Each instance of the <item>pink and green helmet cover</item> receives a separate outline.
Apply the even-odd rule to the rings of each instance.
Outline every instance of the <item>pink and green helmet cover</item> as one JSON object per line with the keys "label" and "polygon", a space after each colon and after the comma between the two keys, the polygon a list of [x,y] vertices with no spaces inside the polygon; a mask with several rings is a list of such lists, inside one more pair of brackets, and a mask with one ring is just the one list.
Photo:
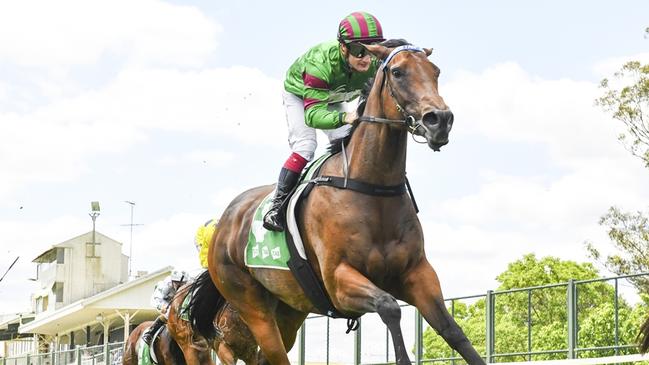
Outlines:
{"label": "pink and green helmet cover", "polygon": [[342,20],[339,25],[338,37],[339,41],[355,41],[365,43],[379,42],[384,40],[381,25],[377,18],[366,12],[353,12]]}

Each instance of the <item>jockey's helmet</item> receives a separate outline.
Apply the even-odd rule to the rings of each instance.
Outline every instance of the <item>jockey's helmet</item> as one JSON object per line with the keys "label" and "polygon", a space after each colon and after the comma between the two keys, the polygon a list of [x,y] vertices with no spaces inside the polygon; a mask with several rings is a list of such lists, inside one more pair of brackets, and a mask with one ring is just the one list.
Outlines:
{"label": "jockey's helmet", "polygon": [[209,220],[203,224],[198,227],[194,240],[195,245],[199,252],[200,263],[203,268],[207,268],[208,262],[207,256],[209,247],[209,245],[216,230],[216,226],[219,220],[215,218]]}
{"label": "jockey's helmet", "polygon": [[340,22],[338,30],[338,40],[343,43],[355,42],[366,43],[366,44],[384,41],[381,24],[376,17],[366,12],[353,12],[347,16]]}
{"label": "jockey's helmet", "polygon": [[173,270],[170,276],[171,277],[171,281],[182,282],[187,281],[189,278],[189,276],[185,271],[181,270]]}
{"label": "jockey's helmet", "polygon": [[194,242],[199,252],[201,248],[209,244],[213,235],[215,231],[216,224],[218,223],[218,219],[214,218],[209,220],[203,224],[199,226],[197,230],[195,235]]}

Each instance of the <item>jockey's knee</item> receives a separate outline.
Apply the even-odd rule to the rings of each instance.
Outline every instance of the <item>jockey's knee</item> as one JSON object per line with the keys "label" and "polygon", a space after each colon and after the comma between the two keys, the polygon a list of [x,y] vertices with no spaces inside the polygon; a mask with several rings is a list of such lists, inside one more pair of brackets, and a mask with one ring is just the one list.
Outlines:
{"label": "jockey's knee", "polygon": [[300,141],[291,146],[293,152],[298,154],[304,158],[305,160],[309,161],[313,160],[317,144],[317,143],[314,139],[313,141],[309,140],[303,140],[305,141]]}

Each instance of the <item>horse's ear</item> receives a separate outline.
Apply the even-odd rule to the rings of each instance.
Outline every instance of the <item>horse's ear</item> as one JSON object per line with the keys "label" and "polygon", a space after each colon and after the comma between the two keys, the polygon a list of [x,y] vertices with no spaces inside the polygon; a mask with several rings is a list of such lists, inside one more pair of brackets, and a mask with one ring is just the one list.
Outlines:
{"label": "horse's ear", "polygon": [[390,53],[391,49],[388,48],[378,44],[364,44],[365,47],[368,51],[381,60],[384,60]]}
{"label": "horse's ear", "polygon": [[433,52],[433,48],[423,48],[424,51],[427,56],[430,56],[432,53]]}

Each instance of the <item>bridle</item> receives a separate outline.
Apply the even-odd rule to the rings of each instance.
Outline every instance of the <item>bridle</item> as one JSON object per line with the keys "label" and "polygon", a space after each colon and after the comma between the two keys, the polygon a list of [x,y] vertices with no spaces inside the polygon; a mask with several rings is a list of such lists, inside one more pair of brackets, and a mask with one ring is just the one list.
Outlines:
{"label": "bridle", "polygon": [[[309,183],[322,186],[322,185],[335,187],[341,189],[348,189],[360,192],[364,194],[378,196],[397,196],[401,195],[407,191],[411,198],[416,212],[419,212],[413,193],[407,178],[404,176],[404,183],[391,186],[376,185],[349,178],[349,162],[344,142],[341,144],[343,177],[322,175],[310,180]],[[388,64],[396,54],[403,51],[418,52],[426,52],[421,48],[410,45],[404,45],[394,49],[383,62],[380,68],[384,73],[381,85],[381,96],[383,93],[383,87],[387,83],[390,95],[397,107],[404,117],[404,119],[391,119],[368,116],[362,116],[357,120],[364,122],[405,125],[412,134],[414,140],[414,135],[420,135],[418,129],[423,126],[422,121],[417,119],[411,115],[407,114],[394,95],[391,85],[385,73],[390,70]],[[353,328],[354,322],[348,322],[348,331]],[[416,142],[423,143],[427,142],[420,142],[415,139]]]}
{"label": "bridle", "polygon": [[403,115],[404,119],[390,119],[363,115],[358,118],[359,121],[364,122],[399,125],[405,125],[412,135],[414,140],[419,143],[427,143],[424,141],[418,141],[413,137],[416,135],[423,135],[425,132],[420,131],[419,129],[424,127],[421,119],[417,119],[413,116],[407,113],[395,96],[388,75],[390,68],[389,64],[396,54],[406,51],[411,52],[425,52],[422,48],[411,45],[404,45],[394,48],[391,52],[381,64],[380,69],[383,73],[380,95],[382,95],[383,88],[387,84],[388,91],[390,96],[394,102],[398,111]]}

